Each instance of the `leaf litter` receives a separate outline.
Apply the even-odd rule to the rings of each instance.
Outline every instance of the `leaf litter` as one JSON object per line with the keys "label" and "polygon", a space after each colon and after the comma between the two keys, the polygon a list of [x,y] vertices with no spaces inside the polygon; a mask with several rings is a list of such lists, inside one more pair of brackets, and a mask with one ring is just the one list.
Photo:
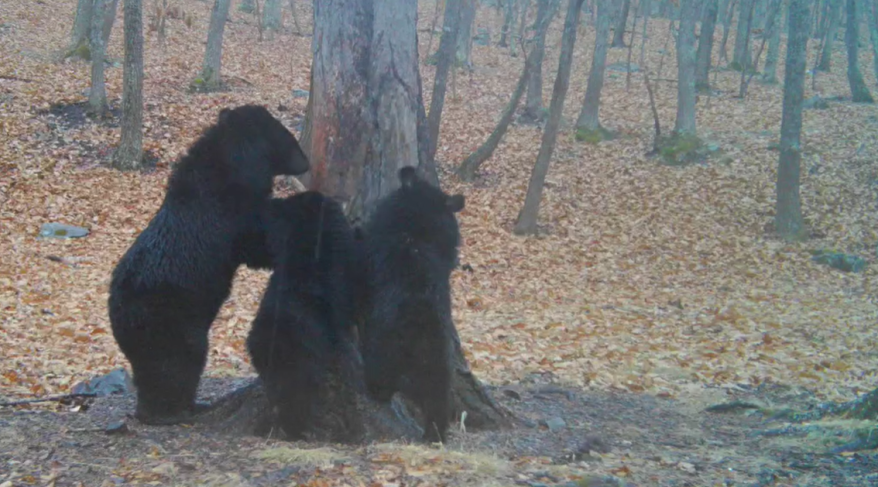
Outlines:
{"label": "leaf litter", "polygon": [[[751,83],[746,101],[735,98],[738,74],[721,70],[716,77],[717,96],[698,99],[699,135],[723,148],[723,159],[684,168],[665,167],[644,156],[651,146],[652,123],[641,73],[633,73],[632,90],[626,93],[623,77],[606,76],[601,109],[602,123],[623,136],[597,145],[575,143],[571,129],[583,96],[595,33],[590,26],[580,28],[564,119],[540,209],[541,236],[517,238],[511,232],[541,140],[538,127],[514,125],[474,185],[462,185],[450,173],[492,130],[521,70],[521,63],[499,47],[473,45],[474,72],[460,72],[444,109],[438,157],[445,187],[467,194],[467,207],[461,215],[464,269],[454,274],[454,316],[474,372],[489,383],[505,387],[541,377],[596,395],[611,394],[617,405],[650,396],[691,403],[710,391],[783,386],[807,388],[821,401],[846,401],[875,387],[878,374],[876,280],[878,120],[872,107],[834,101],[827,110],[803,112],[802,209],[813,235],[807,243],[785,244],[765,231],[772,221],[777,154],[770,146],[779,140],[782,87]],[[159,162],[146,174],[122,174],[104,167],[118,137],[118,124],[88,122],[67,128],[50,115],[53,107],[84,101],[90,83],[87,64],[55,58],[68,41],[66,29],[45,29],[72,23],[75,1],[0,3],[0,207],[0,394],[7,399],[66,393],[76,383],[128,364],[113,342],[106,313],[107,286],[113,265],[159,206],[171,164],[226,105],[265,103],[291,128],[302,122],[307,98],[293,97],[292,89],[308,90],[311,39],[283,32],[260,44],[253,17],[233,9],[226,29],[223,70],[231,89],[213,94],[190,94],[186,88],[197,72],[211,7],[207,2],[181,5],[193,14],[193,27],[171,20],[165,49],[150,32],[145,33],[144,146]],[[243,268],[212,330],[207,377],[252,376],[244,342],[268,274]],[[118,439],[119,465],[94,467],[99,477],[163,483],[186,477],[222,462],[210,456],[210,441],[192,432],[192,444],[163,437],[167,449],[200,449],[205,462],[182,467],[153,462],[143,440]],[[655,463],[632,455],[657,445],[638,445],[638,433],[618,424],[616,449],[598,463],[558,467],[572,478],[589,469],[648,483],[651,475],[714,479],[716,474],[683,459]],[[403,447],[363,459],[377,484],[397,483],[404,465],[430,463]],[[861,274],[841,273],[811,262],[811,250],[831,249],[858,254],[870,264]],[[848,96],[843,52],[837,52],[832,73],[820,74],[817,93],[806,82],[806,96]],[[91,235],[75,242],[38,240],[39,227],[50,220],[86,227]],[[562,23],[556,18],[549,33],[544,69],[544,103],[550,100]],[[676,89],[673,83],[660,82],[656,103],[664,127],[674,122]],[[651,18],[646,67],[655,71],[668,22]],[[551,445],[511,461],[527,465],[491,470],[506,479],[546,462]],[[258,451],[261,439],[225,439],[215,452]],[[480,7],[475,27],[498,33],[503,22],[493,9]],[[242,485],[253,482],[227,471],[211,468],[211,485]],[[107,51],[111,60],[122,59],[121,8]],[[482,468],[475,477],[457,476],[464,465],[419,480],[431,484],[450,478],[488,480]],[[106,69],[110,104],[119,104],[121,68]],[[313,486],[340,476],[351,467],[343,462],[308,478]],[[452,448],[475,451],[493,436],[467,434]],[[674,55],[667,53],[660,78],[675,78]],[[434,68],[422,65],[427,105]],[[611,48],[607,63],[624,62],[628,52]],[[310,3],[296,2],[300,21],[311,18]],[[381,468],[380,455],[396,456],[398,465]],[[441,462],[457,463],[457,451],[447,450]],[[12,428],[38,450],[37,437]],[[86,445],[106,440],[83,432]],[[429,29],[430,16],[420,15],[420,29]],[[579,426],[590,431],[602,426],[585,420]],[[872,70],[862,69],[870,86],[875,86]],[[424,55],[428,36],[422,32],[419,51]],[[32,426],[50,438],[59,432]],[[569,424],[573,413],[561,408]],[[868,51],[860,62],[872,63]]]}

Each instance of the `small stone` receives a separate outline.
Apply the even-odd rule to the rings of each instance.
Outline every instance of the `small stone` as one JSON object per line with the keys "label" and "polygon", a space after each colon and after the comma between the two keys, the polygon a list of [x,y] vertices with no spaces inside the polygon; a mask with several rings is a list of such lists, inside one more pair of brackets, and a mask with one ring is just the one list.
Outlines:
{"label": "small stone", "polygon": [[292,95],[297,98],[307,98],[310,96],[309,91],[305,90],[297,89],[292,90]]}
{"label": "small stone", "polygon": [[41,226],[39,237],[44,238],[51,238],[62,239],[79,238],[87,236],[89,234],[89,230],[85,228],[76,226],[59,223],[46,223]]}
{"label": "small stone", "polygon": [[105,428],[104,432],[109,435],[119,435],[128,433],[130,431],[127,424],[123,421],[117,421],[111,423]]}
{"label": "small stone", "polygon": [[558,417],[554,417],[546,421],[545,423],[549,430],[553,432],[559,431],[564,429],[567,427],[566,423],[562,418]]}
{"label": "small stone", "polygon": [[503,394],[508,397],[517,400],[521,400],[521,395],[516,391],[512,389],[503,389]]}

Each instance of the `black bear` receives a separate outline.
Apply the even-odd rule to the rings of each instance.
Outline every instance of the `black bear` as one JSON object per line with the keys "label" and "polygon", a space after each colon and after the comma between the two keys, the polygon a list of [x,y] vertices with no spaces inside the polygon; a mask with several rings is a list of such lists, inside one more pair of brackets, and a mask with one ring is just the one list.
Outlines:
{"label": "black bear", "polygon": [[263,255],[258,216],[270,198],[273,176],[302,174],[309,169],[310,164],[292,133],[263,107],[248,105],[221,110],[216,124],[206,130],[177,164],[169,178],[163,203],[148,225],[120,260],[112,273],[108,309],[114,338],[131,364],[137,393],[136,417],[146,424],[172,424],[185,421],[202,406],[196,404],[196,390],[207,358],[209,328],[230,291],[236,269],[242,264],[263,269],[271,265],[271,256]]}
{"label": "black bear", "polygon": [[456,264],[460,233],[455,213],[464,209],[464,195],[449,195],[418,177],[414,167],[404,167],[397,173],[402,186],[380,202],[364,230],[368,263],[369,310],[366,316],[362,344],[366,386],[370,395],[380,401],[389,401],[397,390],[409,398],[420,408],[425,421],[424,439],[431,442],[445,440],[450,417],[450,399],[451,367],[449,353],[449,333],[453,324],[451,315],[450,276]]}
{"label": "black bear", "polygon": [[316,192],[305,192],[285,199],[271,200],[265,220],[270,253],[274,256],[273,273],[263,297],[247,341],[247,346],[253,365],[262,381],[279,425],[290,438],[302,438],[329,368],[343,352],[343,341],[349,341],[354,324],[354,304],[352,267],[354,255],[354,234],[340,204]]}

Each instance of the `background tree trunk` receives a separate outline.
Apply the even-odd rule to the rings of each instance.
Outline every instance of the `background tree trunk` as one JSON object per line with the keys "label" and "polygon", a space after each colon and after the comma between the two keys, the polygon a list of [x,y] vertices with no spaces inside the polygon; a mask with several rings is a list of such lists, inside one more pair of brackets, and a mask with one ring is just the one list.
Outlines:
{"label": "background tree trunk", "polygon": [[114,155],[114,167],[121,170],[135,170],[142,167],[143,155],[142,135],[143,119],[143,101],[142,97],[143,79],[143,36],[142,7],[141,0],[124,0],[124,33],[125,49],[123,69],[122,113],[121,122],[121,137],[120,144]]}
{"label": "background tree trunk", "polygon": [[499,47],[508,47],[508,41],[512,34],[515,14],[515,4],[516,0],[504,0],[504,23],[501,31],[501,35],[499,43]]}
{"label": "background tree trunk", "polygon": [[224,29],[230,6],[231,0],[215,0],[211,15],[206,48],[202,71],[200,78],[196,82],[199,88],[205,90],[212,90],[217,89],[222,85],[221,74],[222,49]]}
{"label": "background tree trunk", "polygon": [[472,30],[476,13],[476,0],[459,0],[461,8],[460,13],[459,27],[457,37],[457,42],[456,55],[457,65],[469,68],[472,66],[471,60],[472,44]]}
{"label": "background tree trunk", "polygon": [[830,71],[832,53],[835,38],[837,34],[841,19],[841,14],[842,0],[827,0],[829,3],[829,15],[827,27],[819,64],[818,63],[817,70],[826,72]]}
{"label": "background tree trunk", "polygon": [[587,88],[581,109],[576,124],[577,130],[597,131],[600,127],[599,118],[600,98],[603,85],[608,46],[608,39],[611,15],[613,9],[612,0],[597,0],[597,10],[596,37],[591,67],[587,83]]}
{"label": "background tree trunk", "polygon": [[105,0],[94,0],[93,7],[92,24],[90,30],[91,74],[91,86],[88,99],[89,108],[90,112],[99,117],[103,117],[108,109],[107,97],[104,77],[105,57],[105,45],[102,38],[103,14],[108,5]]}
{"label": "background tree trunk", "polygon": [[695,79],[695,28],[697,11],[694,0],[680,0],[681,18],[677,39],[678,86],[678,98],[676,119],[674,131],[678,134],[696,134],[696,123],[695,108],[696,102]]}
{"label": "background tree trunk", "polygon": [[106,4],[102,26],[102,41],[105,48],[106,49],[116,18],[118,8],[119,0],[106,0]]}
{"label": "background tree trunk", "polygon": [[525,201],[515,223],[514,234],[535,234],[538,228],[537,221],[542,192],[549,165],[556,141],[562,115],[562,111],[569,84],[573,52],[582,4],[584,0],[569,0],[561,43],[561,52],[559,58],[559,68],[556,76],[550,108],[550,113],[543,133],[539,153],[528,186]]}
{"label": "background tree trunk", "polygon": [[545,34],[548,27],[551,23],[557,9],[560,4],[560,0],[538,0],[537,9],[537,17],[534,25],[538,31],[533,41],[534,45],[528,56],[533,58],[533,64],[528,80],[526,102],[522,118],[528,121],[534,121],[542,119],[542,65],[545,54]]}
{"label": "background tree trunk", "polygon": [[[94,5],[94,0],[78,0],[74,23],[71,33],[71,43],[64,56],[69,57],[76,57],[87,60],[91,59],[91,47],[92,39],[91,32],[94,21],[93,17]],[[102,34],[101,39],[105,50],[107,45],[116,16],[118,0],[105,0],[106,5],[102,8],[104,14],[99,28]]]}
{"label": "background tree trunk", "polygon": [[856,103],[875,103],[864,80],[859,67],[858,49],[859,47],[859,23],[862,17],[869,19],[869,17],[858,14],[858,4],[857,0],[847,0],[847,23],[845,33],[845,41],[848,58],[847,75],[852,95],[852,101]]}
{"label": "background tree trunk", "polygon": [[517,58],[517,47],[524,38],[524,33],[530,1],[531,0],[519,0],[518,5],[519,3],[519,27],[517,33],[510,46],[510,55]]}
{"label": "background tree trunk", "polygon": [[280,0],[265,0],[262,11],[262,24],[264,29],[273,30],[279,30],[282,26],[282,5]]}
{"label": "background tree trunk", "polygon": [[780,16],[782,15],[783,8],[782,6],[775,10],[775,19],[771,22],[772,28],[769,39],[767,55],[762,77],[762,81],[769,84],[777,84],[777,63],[779,58],[780,40],[780,36],[782,28]]}
{"label": "background tree trunk", "polygon": [[752,69],[751,62],[751,56],[749,43],[750,23],[752,16],[753,4],[755,0],[740,0],[739,7],[738,25],[737,29],[732,62],[733,68],[745,71]]}
{"label": "background tree trunk", "polygon": [[783,104],[779,161],[776,188],[777,197],[776,206],[775,229],[785,239],[800,239],[805,231],[799,191],[800,186],[801,134],[807,47],[809,18],[809,0],[791,0],[789,8],[790,28],[785,67]]}
{"label": "background tree trunk", "polygon": [[870,4],[869,0],[864,0],[864,7],[868,16],[867,19],[867,24],[869,31],[873,57],[873,69],[876,80],[878,80],[878,0],[873,0]]}
{"label": "background tree trunk", "polygon": [[709,74],[711,66],[711,60],[713,41],[718,10],[718,0],[706,0],[703,13],[696,57],[696,77],[695,86],[698,91],[709,91],[710,87],[709,80]]}
{"label": "background tree trunk", "polygon": [[427,116],[428,146],[429,159],[434,161],[438,145],[441,117],[444,104],[449,70],[454,62],[461,11],[461,0],[446,0],[443,24],[443,31],[440,41],[440,45],[436,57],[436,70],[430,108]]}
{"label": "background tree trunk", "polygon": [[[619,17],[615,27],[611,46],[615,48],[620,47],[625,47],[624,37],[627,25],[630,7],[630,0],[623,0]],[[600,16],[599,11],[597,16]]]}
{"label": "background tree trunk", "polygon": [[731,22],[734,15],[735,7],[737,0],[731,0],[728,6],[728,10],[722,23],[723,27],[723,35],[719,52],[719,62],[728,61],[727,48],[727,43],[731,28]]}
{"label": "background tree trunk", "polygon": [[89,34],[92,22],[92,15],[94,0],[78,0],[75,16],[73,28],[71,32],[71,39],[70,50],[74,50],[84,42],[89,42],[90,37]]}

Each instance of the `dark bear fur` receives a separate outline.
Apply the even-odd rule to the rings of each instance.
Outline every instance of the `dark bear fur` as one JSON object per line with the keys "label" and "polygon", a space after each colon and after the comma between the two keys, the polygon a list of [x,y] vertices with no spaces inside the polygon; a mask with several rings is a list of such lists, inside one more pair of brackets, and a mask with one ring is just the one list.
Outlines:
{"label": "dark bear fur", "polygon": [[354,252],[353,232],[340,204],[316,192],[306,192],[281,200],[272,200],[266,220],[271,254],[275,256],[274,271],[264,295],[246,344],[253,364],[265,386],[267,397],[277,415],[277,421],[289,438],[300,439],[312,416],[314,405],[331,365],[341,352],[343,340],[349,340],[354,324],[354,304],[351,269]]}
{"label": "dark bear fur", "polygon": [[450,416],[450,391],[451,381],[449,333],[453,324],[451,315],[450,276],[456,264],[460,233],[455,214],[464,208],[463,195],[450,196],[419,178],[413,168],[407,167],[399,171],[401,187],[380,202],[364,231],[368,264],[369,311],[366,317],[362,345],[366,383],[369,395],[380,401],[387,401],[399,390],[420,408],[424,418],[424,440],[445,442]]}
{"label": "dark bear fur", "polygon": [[273,177],[277,175],[301,174],[309,169],[309,163],[293,135],[262,106],[242,106],[221,111],[216,124],[208,129],[190,148],[175,167],[169,179],[165,199],[147,227],[138,237],[118,263],[112,275],[108,308],[114,337],[131,364],[137,393],[136,418],[147,424],[172,424],[188,420],[196,409],[196,391],[207,357],[209,328],[230,291],[234,274],[240,264],[262,268],[270,266],[271,257],[264,254],[257,217],[270,197]]}

